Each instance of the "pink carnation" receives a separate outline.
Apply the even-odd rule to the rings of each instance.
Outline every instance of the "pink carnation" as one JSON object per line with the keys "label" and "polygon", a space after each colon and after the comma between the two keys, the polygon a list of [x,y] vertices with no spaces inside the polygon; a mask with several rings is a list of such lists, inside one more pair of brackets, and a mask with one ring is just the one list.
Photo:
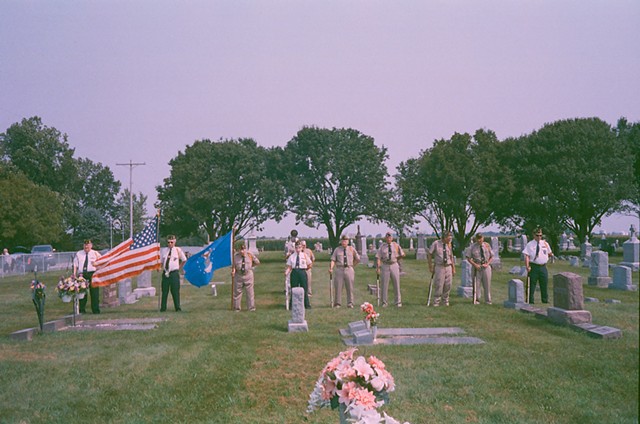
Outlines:
{"label": "pink carnation", "polygon": [[340,403],[347,404],[352,400],[355,395],[355,391],[353,390],[357,388],[356,382],[347,382],[342,385],[342,389],[335,392],[338,394]]}
{"label": "pink carnation", "polygon": [[353,395],[353,400],[356,405],[363,406],[366,410],[371,409],[375,409],[377,406],[375,395],[370,391],[366,389],[361,388],[357,388],[352,391]]}
{"label": "pink carnation", "polygon": [[360,356],[355,360],[353,368],[357,373],[358,375],[363,377],[367,380],[374,374],[374,370],[366,361],[364,357]]}
{"label": "pink carnation", "polygon": [[376,356],[371,355],[368,360],[368,363],[373,367],[380,370],[384,370],[385,369],[385,365],[382,361],[375,357]]}

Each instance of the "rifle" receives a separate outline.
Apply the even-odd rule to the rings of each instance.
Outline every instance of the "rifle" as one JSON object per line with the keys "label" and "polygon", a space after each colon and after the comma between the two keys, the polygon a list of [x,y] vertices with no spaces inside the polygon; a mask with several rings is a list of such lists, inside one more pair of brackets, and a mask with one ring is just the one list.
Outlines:
{"label": "rifle", "polygon": [[333,274],[330,270],[330,281],[329,279],[330,287],[330,303],[332,309],[334,306],[333,284]]}
{"label": "rifle", "polygon": [[477,290],[476,286],[478,275],[478,270],[474,268],[472,275],[472,293],[473,303],[475,306],[476,302],[476,290]]}
{"label": "rifle", "polygon": [[379,271],[377,271],[376,286],[377,302],[377,306],[380,306],[380,275]]}
{"label": "rifle", "polygon": [[286,310],[289,310],[290,294],[290,273],[285,276],[285,304]]}
{"label": "rifle", "polygon": [[435,272],[435,269],[431,274],[430,280],[429,282],[428,297],[427,306],[429,307],[430,305],[432,292],[433,280]]}
{"label": "rifle", "polygon": [[528,303],[529,303],[530,299],[529,298],[530,280],[530,276],[528,272],[527,275],[527,276],[525,288],[525,302]]}

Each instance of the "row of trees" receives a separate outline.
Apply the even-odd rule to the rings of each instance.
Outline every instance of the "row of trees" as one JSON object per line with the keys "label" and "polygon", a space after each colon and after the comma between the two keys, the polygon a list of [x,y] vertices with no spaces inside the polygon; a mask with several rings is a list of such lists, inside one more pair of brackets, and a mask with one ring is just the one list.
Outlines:
{"label": "row of trees", "polygon": [[288,212],[293,213],[297,221],[316,228],[325,227],[331,245],[335,246],[345,228],[363,218],[387,224],[401,233],[423,219],[439,234],[447,229],[454,232],[457,247],[465,247],[478,228],[495,223],[509,231],[530,233],[535,226],[542,226],[555,246],[563,232],[571,231],[583,242],[605,215],[632,209],[638,214],[640,177],[640,123],[631,124],[621,118],[616,128],[597,118],[556,121],[530,134],[500,141],[493,131],[481,129],[472,134],[455,134],[449,139],[437,140],[432,146],[400,164],[392,185],[385,163],[388,157],[386,148],[376,146],[372,138],[352,129],[302,128],[285,146],[266,149],[249,140],[199,140],[171,161],[171,174],[158,189],[160,205],[165,212],[163,224],[184,236],[203,228],[211,239],[229,231],[234,223],[240,233],[259,228],[269,219],[279,220]]}
{"label": "row of trees", "polygon": [[[564,231],[572,231],[582,242],[605,215],[626,210],[637,214],[640,208],[640,124],[620,119],[615,128],[597,118],[556,121],[522,137],[499,140],[493,131],[482,129],[472,134],[453,134],[451,138],[438,140],[414,158],[401,162],[393,179],[386,168],[387,148],[377,146],[372,138],[353,129],[302,128],[284,147],[262,148],[253,139],[197,140],[170,161],[171,173],[158,188],[158,205],[162,210],[162,232],[187,237],[201,234],[212,240],[235,227],[240,235],[263,226],[268,219],[280,220],[288,213],[293,213],[297,221],[316,228],[325,227],[331,245],[335,246],[344,229],[361,219],[386,224],[400,233],[414,227],[418,219],[426,221],[437,233],[453,230],[457,246],[465,247],[478,228],[495,223],[507,230],[529,232],[536,226],[542,226],[554,245]],[[109,218],[128,216],[128,192],[122,193],[109,168],[88,159],[75,159],[65,134],[45,126],[36,116],[11,126],[0,138],[0,191],[3,197],[0,212],[0,236],[4,245],[31,244],[46,241],[75,242],[86,237],[102,240],[108,234]],[[135,196],[135,223],[141,227],[146,197]]]}
{"label": "row of trees", "polygon": [[[18,245],[29,246],[42,243],[52,243],[60,249],[73,249],[81,245],[83,239],[92,238],[96,246],[108,248],[110,240],[110,220],[120,217],[129,234],[129,191],[120,192],[121,183],[115,180],[112,171],[108,168],[87,158],[74,158],[75,150],[68,145],[68,136],[54,128],[45,126],[39,117],[31,117],[14,124],[0,135],[0,242],[2,246],[11,248]],[[140,225],[142,216],[146,214],[144,207],[147,198],[140,194],[135,197],[134,207]]]}

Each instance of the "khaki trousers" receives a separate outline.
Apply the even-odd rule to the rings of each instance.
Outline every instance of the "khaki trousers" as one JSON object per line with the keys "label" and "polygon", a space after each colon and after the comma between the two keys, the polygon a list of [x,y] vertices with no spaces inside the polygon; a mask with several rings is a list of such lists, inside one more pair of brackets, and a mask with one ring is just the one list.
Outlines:
{"label": "khaki trousers", "polygon": [[441,304],[441,302],[446,305],[449,303],[449,298],[452,282],[452,270],[450,266],[436,265],[434,279],[435,291],[434,306],[437,306]]}
{"label": "khaki trousers", "polygon": [[249,271],[244,275],[239,272],[236,272],[234,277],[233,292],[233,310],[241,310],[241,302],[243,293],[243,289],[246,289],[247,297],[247,310],[255,310],[254,287],[254,277],[252,271]]}
{"label": "khaki trousers", "polygon": [[352,306],[354,302],[354,283],[355,275],[353,267],[342,267],[336,265],[334,269],[335,273],[334,280],[334,306],[342,305],[342,290],[344,285],[346,287],[347,299],[347,303]]}
{"label": "khaki trousers", "polygon": [[486,303],[491,303],[491,284],[492,270],[490,265],[485,268],[480,268],[480,270],[476,270],[474,267],[473,279],[475,286],[476,301],[480,302],[480,289],[482,285],[484,292],[484,298]]}
{"label": "khaki trousers", "polygon": [[381,298],[383,306],[388,304],[388,296],[389,280],[391,279],[393,283],[394,287],[395,301],[395,305],[401,304],[400,281],[400,276],[399,265],[396,261],[396,263],[388,264],[383,263],[381,266]]}

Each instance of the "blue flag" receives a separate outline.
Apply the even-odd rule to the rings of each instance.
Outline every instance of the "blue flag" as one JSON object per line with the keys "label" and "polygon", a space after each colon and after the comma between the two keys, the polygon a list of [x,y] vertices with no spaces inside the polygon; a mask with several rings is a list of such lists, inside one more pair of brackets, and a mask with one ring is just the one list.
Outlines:
{"label": "blue flag", "polygon": [[222,268],[231,265],[232,243],[232,231],[216,240],[199,252],[191,256],[184,265],[185,277],[190,283],[198,287],[206,286],[211,280],[216,269]]}

